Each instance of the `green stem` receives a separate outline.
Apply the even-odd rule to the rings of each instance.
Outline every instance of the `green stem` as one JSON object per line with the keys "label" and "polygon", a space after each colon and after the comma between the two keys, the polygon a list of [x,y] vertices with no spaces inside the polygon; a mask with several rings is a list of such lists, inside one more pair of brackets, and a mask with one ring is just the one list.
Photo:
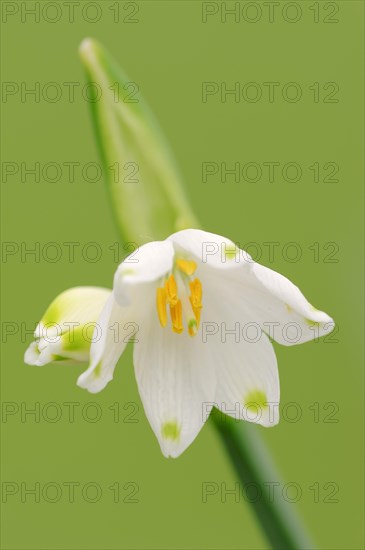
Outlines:
{"label": "green stem", "polygon": [[293,504],[284,499],[282,490],[283,486],[262,440],[257,430],[257,426],[241,421],[236,421],[214,409],[211,418],[219,434],[240,481],[249,490],[250,486],[254,488],[252,498],[250,502],[258,520],[272,547],[279,550],[310,550],[313,546],[293,509]]}

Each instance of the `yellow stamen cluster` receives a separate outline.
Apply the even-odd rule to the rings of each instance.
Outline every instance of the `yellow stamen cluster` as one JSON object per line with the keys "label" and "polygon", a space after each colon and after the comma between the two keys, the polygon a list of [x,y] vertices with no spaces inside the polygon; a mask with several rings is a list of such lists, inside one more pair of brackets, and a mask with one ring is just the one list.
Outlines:
{"label": "yellow stamen cluster", "polygon": [[[180,299],[178,293],[178,286],[174,274],[171,274],[165,281],[164,286],[157,288],[156,299],[157,312],[161,326],[166,328],[167,324],[167,305],[169,305],[172,328],[173,331],[178,334],[182,333],[184,329],[183,324],[183,310],[188,316],[188,332],[190,336],[196,335],[198,329],[202,304],[202,285],[199,279],[189,280],[190,294],[189,299],[184,300],[185,296]],[[196,262],[184,259],[180,259],[175,262],[176,268],[186,276],[190,278],[196,270]],[[182,283],[181,274],[179,279]]]}

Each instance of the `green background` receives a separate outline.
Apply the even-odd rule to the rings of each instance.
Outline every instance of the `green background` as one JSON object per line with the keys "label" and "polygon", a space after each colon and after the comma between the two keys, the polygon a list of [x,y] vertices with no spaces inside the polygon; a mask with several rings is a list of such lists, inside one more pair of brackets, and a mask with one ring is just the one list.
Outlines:
{"label": "green background", "polygon": [[[77,9],[74,22],[69,24],[65,6],[60,22],[35,21],[29,15],[23,23],[18,13],[3,23],[3,81],[28,84],[54,82],[61,84],[64,94],[55,104],[29,97],[22,103],[20,93],[3,100],[3,162],[32,163],[99,162],[87,103],[78,92],[74,103],[68,101],[64,82],[85,82],[76,49],[85,36],[94,36],[108,48],[136,83],[161,122],[182,170],[190,198],[203,227],[242,244],[258,242],[262,250],[261,262],[294,280],[313,304],[332,315],[339,327],[335,343],[320,341],[290,348],[277,346],[283,404],[297,402],[303,416],[297,423],[284,420],[272,430],[259,429],[275,459],[284,481],[299,484],[303,495],[294,506],[305,521],[319,549],[363,549],[363,479],[362,254],[363,54],[363,2],[337,1],[339,23],[323,23],[325,1],[319,3],[320,22],[313,23],[312,2],[299,2],[303,15],[297,23],[287,23],[281,15],[282,2],[273,23],[269,23],[266,10],[258,23],[220,21],[220,13],[201,23],[201,2],[139,2],[138,23],[114,23],[109,2],[99,2],[103,15],[96,24],[83,21]],[[222,503],[221,483],[231,490],[236,480],[212,425],[207,424],[192,446],[177,460],[165,460],[144,415],[134,377],[130,349],[120,360],[114,380],[102,393],[92,396],[75,386],[81,367],[31,367],[23,364],[24,351],[33,337],[19,333],[3,338],[2,399],[19,407],[55,402],[63,409],[60,421],[52,423],[41,416],[39,423],[18,413],[2,421],[2,481],[19,484],[79,482],[74,504],[68,501],[66,488],[59,502],[35,501],[30,495],[23,503],[19,492],[2,505],[2,548],[7,549],[239,549],[268,548],[247,502],[229,497]],[[116,264],[109,248],[117,239],[102,181],[91,183],[83,180],[79,169],[74,183],[69,183],[66,169],[59,182],[34,181],[30,175],[23,184],[19,173],[3,182],[3,241],[43,246],[50,241],[59,243],[63,252],[60,261],[52,262],[16,254],[3,260],[2,322],[24,323],[29,333],[55,295],[72,286],[90,284],[110,287]],[[278,172],[274,182],[221,181],[217,175],[202,183],[201,162],[298,162],[304,171],[298,183],[286,182]],[[266,91],[258,103],[220,101],[218,94],[203,104],[200,91],[204,81],[227,82],[227,88],[236,83],[280,81],[276,101],[269,103]],[[314,182],[310,164],[333,162],[339,165],[338,182]],[[336,82],[339,86],[336,103],[313,102],[312,83]],[[285,102],[279,94],[287,81],[300,83],[304,96],[296,103]],[[98,483],[104,493],[97,503],[84,502],[80,488],[90,481]],[[79,249],[93,240],[102,246],[102,259],[94,263],[83,259]],[[122,421],[132,411],[127,403],[137,403],[136,423],[114,422],[110,405],[120,403]],[[103,412],[100,422],[88,422],[80,415],[83,405],[97,402]],[[288,242],[299,243],[303,257],[297,262],[288,262],[282,250]],[[219,493],[202,502],[203,482],[218,483]],[[122,502],[131,489],[122,487],[129,481],[139,485],[136,503]],[[70,262],[63,242],[81,242],[74,262]],[[79,402],[74,422],[70,424],[64,402]],[[331,241],[339,245],[333,262],[324,261],[331,250],[322,248]],[[337,422],[328,423],[326,404],[335,402]],[[115,504],[109,485],[121,483],[121,502]],[[263,242],[280,242],[272,262]],[[331,491],[330,481],[338,486],[334,502],[325,502]],[[317,241],[321,249],[316,262],[311,246]],[[319,422],[315,422],[312,404],[319,403]],[[315,502],[312,485],[320,486],[319,502]]]}

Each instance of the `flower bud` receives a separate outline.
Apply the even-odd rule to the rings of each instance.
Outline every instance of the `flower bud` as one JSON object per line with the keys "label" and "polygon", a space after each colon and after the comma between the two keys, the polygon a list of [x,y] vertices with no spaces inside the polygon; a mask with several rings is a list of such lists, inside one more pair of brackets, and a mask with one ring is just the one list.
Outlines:
{"label": "flower bud", "polygon": [[41,366],[51,362],[84,362],[89,360],[89,354],[91,343],[99,337],[96,322],[111,292],[107,289],[95,287],[75,287],[62,292],[49,306],[36,328],[34,335],[35,339],[25,352],[24,360],[26,364]]}

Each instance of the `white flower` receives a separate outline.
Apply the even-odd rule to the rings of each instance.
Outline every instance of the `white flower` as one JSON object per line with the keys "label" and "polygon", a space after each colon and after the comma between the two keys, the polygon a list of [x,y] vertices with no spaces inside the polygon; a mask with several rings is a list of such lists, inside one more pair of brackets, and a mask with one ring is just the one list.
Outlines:
{"label": "white flower", "polygon": [[34,333],[35,341],[31,343],[25,353],[24,360],[27,364],[41,366],[53,361],[62,362],[85,362],[89,360],[91,343],[94,337],[96,322],[108,298],[111,294],[111,290],[95,287],[76,287],[63,292],[53,301],[44,314]]}
{"label": "white flower", "polygon": [[[113,377],[114,368],[128,341],[124,336],[128,325],[138,326],[134,348],[134,366],[139,390],[146,414],[165,456],[177,457],[192,443],[206,420],[213,405],[234,417],[253,421],[267,427],[278,423],[279,381],[275,354],[267,334],[281,344],[288,345],[304,342],[331,331],[334,325],[332,320],[327,314],[312,307],[297,287],[283,276],[255,262],[232,242],[222,237],[198,230],[184,230],[172,235],[164,241],[145,244],[134,255],[119,266],[115,275],[113,293],[109,298],[98,321],[102,335],[91,347],[90,367],[78,378],[78,385],[93,393],[102,390]],[[118,339],[115,334],[117,325],[121,328]],[[252,336],[249,329],[257,332]]]}

